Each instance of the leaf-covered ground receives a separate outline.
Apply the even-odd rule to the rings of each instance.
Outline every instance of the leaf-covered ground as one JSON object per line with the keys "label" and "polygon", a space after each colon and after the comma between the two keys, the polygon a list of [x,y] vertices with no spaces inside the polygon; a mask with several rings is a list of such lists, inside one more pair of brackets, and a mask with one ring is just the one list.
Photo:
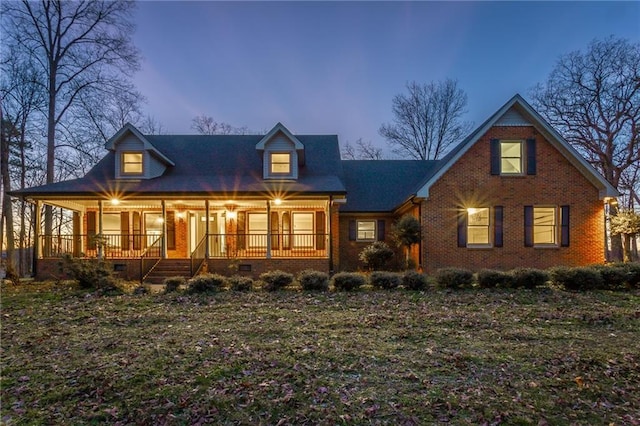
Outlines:
{"label": "leaf-covered ground", "polygon": [[212,296],[156,295],[102,297],[70,290],[23,291],[2,288],[1,417],[3,424],[138,424],[142,425],[245,424],[532,424],[536,425],[589,424],[640,425],[640,292],[574,293],[550,290],[432,292],[368,291],[353,293],[302,293],[293,291],[240,293],[225,292]]}

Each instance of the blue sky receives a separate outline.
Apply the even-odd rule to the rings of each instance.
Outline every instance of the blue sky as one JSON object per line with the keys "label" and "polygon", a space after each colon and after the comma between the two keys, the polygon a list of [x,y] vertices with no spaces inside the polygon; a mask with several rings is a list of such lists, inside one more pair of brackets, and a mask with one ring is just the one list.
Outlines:
{"label": "blue sky", "polygon": [[268,130],[279,121],[296,134],[337,134],[343,143],[361,138],[380,146],[385,144],[377,132],[381,124],[392,120],[391,101],[394,95],[404,92],[406,82],[414,80],[421,83],[453,77],[469,97],[467,119],[478,125],[517,92],[527,97],[532,86],[545,80],[560,55],[586,48],[591,40],[612,35],[640,42],[640,2],[204,2],[140,2],[136,15],[137,30],[134,39],[144,58],[142,69],[133,80],[148,100],[145,112],[155,117],[169,133],[194,133],[190,128],[193,116],[204,114],[236,126],[245,126],[257,133]]}

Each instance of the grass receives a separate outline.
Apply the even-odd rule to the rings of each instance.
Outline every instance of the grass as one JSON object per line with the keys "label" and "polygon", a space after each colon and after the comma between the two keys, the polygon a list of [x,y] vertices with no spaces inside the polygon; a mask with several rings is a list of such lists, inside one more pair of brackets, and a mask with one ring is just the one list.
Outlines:
{"label": "grass", "polygon": [[4,424],[150,424],[162,425],[219,424],[524,424],[639,424],[640,410],[640,291],[575,293],[547,289],[446,292],[364,291],[353,293],[250,292],[246,293],[224,292],[210,296],[173,294],[129,295],[106,297],[53,286],[41,291],[34,285],[22,288],[2,287],[1,420]]}

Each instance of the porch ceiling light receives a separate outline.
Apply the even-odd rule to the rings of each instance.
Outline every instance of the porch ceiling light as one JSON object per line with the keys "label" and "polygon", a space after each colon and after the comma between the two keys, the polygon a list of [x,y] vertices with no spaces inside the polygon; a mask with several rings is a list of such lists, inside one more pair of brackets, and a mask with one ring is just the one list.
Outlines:
{"label": "porch ceiling light", "polygon": [[274,204],[277,205],[281,205],[282,203],[282,199],[280,198],[275,198],[274,200]]}
{"label": "porch ceiling light", "polygon": [[117,198],[112,198],[110,201],[112,205],[116,206],[120,204],[120,200]]}

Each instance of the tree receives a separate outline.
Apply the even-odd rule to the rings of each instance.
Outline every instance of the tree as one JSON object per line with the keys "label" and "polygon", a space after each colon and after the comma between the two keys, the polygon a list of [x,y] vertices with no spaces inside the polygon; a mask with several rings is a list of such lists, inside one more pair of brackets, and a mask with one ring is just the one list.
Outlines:
{"label": "tree", "polygon": [[617,215],[611,218],[611,233],[614,235],[621,235],[624,241],[623,260],[625,262],[629,262],[632,260],[631,249],[631,242],[640,232],[640,214],[629,210],[620,210]]}
{"label": "tree", "polygon": [[[627,40],[610,37],[604,40],[593,40],[585,52],[577,51],[561,56],[545,83],[536,85],[532,92],[533,105],[563,136],[571,144],[582,153],[593,166],[602,173],[606,180],[619,190],[632,206],[633,199],[638,199],[638,164],[640,160],[640,43],[631,43]],[[613,239],[614,258],[618,257],[621,246],[620,239]]]}
{"label": "tree", "polygon": [[383,154],[382,149],[374,145],[371,141],[365,143],[362,138],[356,140],[354,145],[347,141],[342,151],[342,158],[346,160],[383,160]]}
{"label": "tree", "polygon": [[236,127],[224,122],[217,122],[212,116],[201,115],[195,117],[192,121],[192,129],[195,130],[198,134],[205,135],[217,135],[246,134],[248,129],[245,127]]}
{"label": "tree", "polygon": [[[122,93],[130,89],[126,76],[137,70],[139,65],[139,54],[131,39],[133,28],[131,20],[134,3],[125,0],[107,1],[54,1],[42,0],[38,1],[2,2],[2,19],[5,39],[22,54],[29,57],[38,68],[43,77],[38,83],[46,90],[46,108],[45,113],[47,125],[46,183],[55,182],[57,151],[61,147],[57,140],[57,134],[64,118],[77,108],[83,108],[79,100],[101,95]],[[52,230],[53,215],[51,207],[45,208],[45,234],[50,234]]]}
{"label": "tree", "polygon": [[383,124],[378,131],[393,147],[393,152],[403,157],[409,157],[420,160],[429,160],[441,158],[448,150],[451,145],[460,141],[471,129],[471,123],[462,121],[462,117],[466,113],[467,97],[464,91],[457,86],[457,81],[448,79],[443,82],[433,82],[421,85],[415,82],[407,83],[407,95],[401,94],[394,97],[392,103],[392,109],[394,117],[393,123]]}
{"label": "tree", "polygon": [[411,247],[415,244],[421,243],[421,228],[419,220],[411,214],[404,214],[394,225],[393,230],[393,234],[399,245],[405,247],[405,255],[406,267],[409,268]]}

